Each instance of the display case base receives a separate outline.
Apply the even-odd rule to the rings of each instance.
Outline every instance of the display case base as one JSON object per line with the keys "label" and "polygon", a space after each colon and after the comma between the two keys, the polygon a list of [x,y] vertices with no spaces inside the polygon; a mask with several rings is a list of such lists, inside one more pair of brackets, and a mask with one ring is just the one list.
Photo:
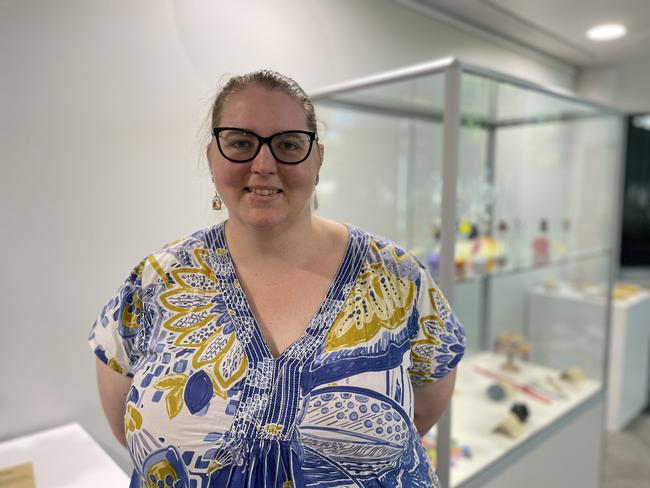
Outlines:
{"label": "display case base", "polygon": [[[600,453],[602,448],[603,410],[604,396],[601,383],[588,379],[574,385],[560,380],[561,371],[530,363],[520,363],[520,372],[513,373],[500,369],[505,357],[489,352],[474,355],[462,362],[458,372],[456,390],[452,402],[452,430],[454,439],[459,445],[469,448],[472,457],[457,460],[451,470],[451,485],[455,488],[522,486],[529,488],[536,486],[588,486],[592,488],[597,485],[588,483],[592,476],[583,473],[594,472],[593,479],[598,480]],[[490,374],[495,374],[516,385],[543,384],[548,377],[554,378],[564,392],[563,398],[543,389],[524,390],[511,388],[511,398],[495,401],[488,396],[487,389],[497,381]],[[507,415],[515,403],[525,403],[529,414],[523,425],[523,432],[517,439],[493,431]],[[566,478],[569,482],[555,483],[557,466],[562,466],[561,472],[567,471]],[[533,475],[542,484],[536,485],[529,480],[524,483],[518,473]],[[582,484],[576,484],[575,480],[587,480]]]}

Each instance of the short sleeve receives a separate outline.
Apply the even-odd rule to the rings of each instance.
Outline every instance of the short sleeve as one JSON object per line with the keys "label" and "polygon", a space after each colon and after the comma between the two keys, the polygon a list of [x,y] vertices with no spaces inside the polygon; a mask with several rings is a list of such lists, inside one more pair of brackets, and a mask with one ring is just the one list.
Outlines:
{"label": "short sleeve", "polygon": [[133,376],[133,367],[138,361],[140,354],[136,346],[136,341],[140,328],[140,317],[142,309],[142,299],[141,295],[142,273],[146,260],[142,260],[133,270],[119,288],[116,294],[104,305],[99,316],[93,324],[89,336],[89,343],[98,358],[114,370],[128,376]]}
{"label": "short sleeve", "polygon": [[433,382],[446,376],[456,367],[464,354],[466,343],[464,328],[457,319],[445,298],[427,270],[421,265],[418,297],[414,312],[413,321],[418,321],[411,338],[411,365],[409,372],[413,385],[418,385]]}

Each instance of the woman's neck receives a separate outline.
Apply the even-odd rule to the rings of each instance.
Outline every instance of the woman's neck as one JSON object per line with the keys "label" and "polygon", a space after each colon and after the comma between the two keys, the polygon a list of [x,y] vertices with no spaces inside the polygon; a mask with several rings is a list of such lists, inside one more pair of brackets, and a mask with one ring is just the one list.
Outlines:
{"label": "woman's neck", "polygon": [[225,233],[231,255],[235,261],[241,264],[251,264],[261,262],[271,266],[275,265],[289,264],[299,266],[312,260],[319,248],[319,234],[323,228],[319,217],[309,215],[308,217],[287,227],[257,228],[243,224],[235,220],[228,220],[225,224]]}

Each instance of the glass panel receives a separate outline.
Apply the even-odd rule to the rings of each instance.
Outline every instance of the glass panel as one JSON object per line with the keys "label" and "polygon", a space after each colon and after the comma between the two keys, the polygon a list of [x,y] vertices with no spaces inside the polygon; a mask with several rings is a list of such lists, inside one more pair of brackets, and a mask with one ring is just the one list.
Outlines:
{"label": "glass panel", "polygon": [[503,126],[525,122],[529,124],[538,123],[546,123],[556,119],[570,119],[599,114],[598,109],[591,105],[581,102],[540,92],[527,88],[489,78],[484,76],[467,73],[463,75],[461,84],[463,96],[461,100],[461,112],[464,116],[480,120],[489,124]]}
{"label": "glass panel", "polygon": [[340,221],[349,222],[398,242],[416,254],[423,262],[427,262],[434,242],[434,228],[439,224],[441,184],[442,127],[440,121],[442,75],[438,74],[415,80],[366,88],[346,94],[331,96],[317,101],[317,116],[324,126],[325,157],[318,188],[319,214]]}
{"label": "glass panel", "polygon": [[467,341],[467,345],[466,354],[468,357],[479,352],[484,349],[482,337],[483,325],[485,321],[483,315],[483,287],[480,280],[469,280],[458,283],[454,291],[454,310],[465,329]]}
{"label": "glass panel", "polygon": [[[324,136],[325,154],[317,192],[319,204],[318,213],[329,218],[358,225],[370,231],[396,239],[403,238],[405,233],[402,223],[405,217],[403,209],[396,203],[403,198],[403,176],[405,159],[401,155],[405,131],[404,122],[398,118],[352,110],[342,107],[318,106],[318,116],[326,125]],[[381,145],[377,144],[377,140],[387,142]]]}
{"label": "glass panel", "polygon": [[328,98],[329,103],[336,101],[348,106],[365,106],[373,110],[395,111],[403,115],[410,112],[426,117],[441,117],[444,106],[444,77],[442,73],[401,81],[363,88],[345,93],[334,95]]}

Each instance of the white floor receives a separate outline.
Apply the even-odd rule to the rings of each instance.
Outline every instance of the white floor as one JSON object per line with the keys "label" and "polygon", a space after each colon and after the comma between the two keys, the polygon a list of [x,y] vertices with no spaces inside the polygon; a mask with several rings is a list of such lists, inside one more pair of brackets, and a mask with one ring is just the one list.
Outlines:
{"label": "white floor", "polygon": [[650,436],[650,407],[646,412],[633,421],[625,430],[617,433],[608,433],[606,439],[606,450],[603,488],[646,488],[650,487]]}

